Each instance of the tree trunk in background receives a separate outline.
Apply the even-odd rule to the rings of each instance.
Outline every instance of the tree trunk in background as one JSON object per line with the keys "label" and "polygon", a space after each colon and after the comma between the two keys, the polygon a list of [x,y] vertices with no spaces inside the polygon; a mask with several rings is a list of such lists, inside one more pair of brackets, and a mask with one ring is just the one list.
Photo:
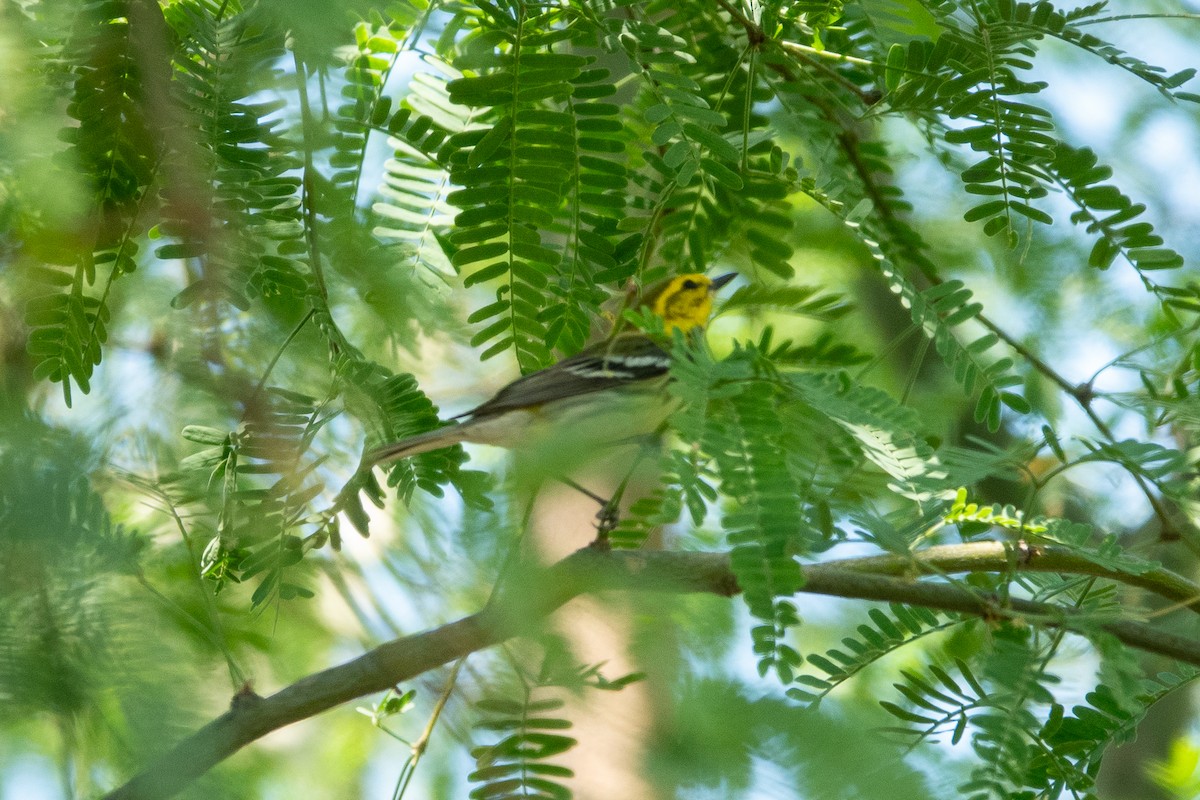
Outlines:
{"label": "tree trunk in background", "polygon": [[[644,669],[649,678],[613,692],[590,689],[580,695],[560,693],[568,706],[560,713],[575,724],[570,732],[581,744],[554,761],[575,770],[576,777],[569,782],[578,800],[610,800],[614,798],[636,798],[648,800],[663,796],[645,776],[647,743],[668,705],[662,701],[666,677],[636,661],[630,647],[639,610],[631,606],[631,598],[622,593],[577,598],[554,615],[553,626],[567,641],[578,665],[602,665],[601,672],[609,680]],[[576,490],[557,484],[547,484],[539,496],[531,522],[532,545],[539,558],[552,563],[595,540],[597,503]],[[615,468],[595,471],[577,478],[582,486],[604,497],[611,493],[624,473]],[[636,475],[626,491],[623,508],[640,494]],[[647,545],[658,548],[657,537]]]}

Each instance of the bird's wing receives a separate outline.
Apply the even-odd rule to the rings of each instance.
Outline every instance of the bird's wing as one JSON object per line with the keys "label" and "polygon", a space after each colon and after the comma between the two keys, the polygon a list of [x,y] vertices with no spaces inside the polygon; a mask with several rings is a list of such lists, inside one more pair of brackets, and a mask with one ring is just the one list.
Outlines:
{"label": "bird's wing", "polygon": [[533,406],[660,377],[668,372],[671,362],[669,354],[651,340],[638,336],[598,344],[547,368],[520,378],[502,389],[491,399],[462,416],[477,418],[515,409]]}

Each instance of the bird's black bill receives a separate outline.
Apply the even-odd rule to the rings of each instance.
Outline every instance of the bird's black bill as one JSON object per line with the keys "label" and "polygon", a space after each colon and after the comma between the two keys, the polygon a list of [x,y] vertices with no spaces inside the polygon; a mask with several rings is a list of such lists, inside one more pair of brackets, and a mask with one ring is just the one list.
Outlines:
{"label": "bird's black bill", "polygon": [[735,279],[739,274],[735,272],[731,272],[712,279],[711,287],[712,291],[717,291]]}

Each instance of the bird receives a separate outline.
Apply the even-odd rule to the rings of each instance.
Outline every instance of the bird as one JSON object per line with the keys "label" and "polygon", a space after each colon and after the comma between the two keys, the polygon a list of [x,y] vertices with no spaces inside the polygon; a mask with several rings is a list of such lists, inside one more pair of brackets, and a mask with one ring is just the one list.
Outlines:
{"label": "bird", "polygon": [[[560,453],[606,441],[632,440],[660,429],[673,407],[665,388],[672,359],[663,342],[637,330],[618,333],[548,367],[519,378],[499,390],[490,400],[458,416],[448,425],[374,448],[363,456],[368,465],[381,466],[423,453],[466,442],[513,448],[531,445]],[[677,330],[686,336],[705,328],[712,313],[714,294],[737,276],[735,272],[711,278],[701,273],[687,273],[668,278],[649,288],[641,297],[637,307],[661,319],[665,341],[670,341]]]}

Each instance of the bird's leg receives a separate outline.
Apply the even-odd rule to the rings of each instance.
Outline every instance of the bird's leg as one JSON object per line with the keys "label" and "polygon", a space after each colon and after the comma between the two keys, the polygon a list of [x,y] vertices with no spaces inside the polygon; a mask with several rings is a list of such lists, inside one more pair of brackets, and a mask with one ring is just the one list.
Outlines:
{"label": "bird's leg", "polygon": [[624,494],[631,480],[641,463],[651,451],[656,449],[661,440],[659,435],[647,437],[641,437],[636,455],[612,496],[597,514],[597,539],[593,546],[608,547],[608,536],[618,526],[620,519],[620,504]]}
{"label": "bird's leg", "polygon": [[603,507],[608,504],[609,500],[591,491],[569,478],[560,476],[555,479],[569,487],[583,494]]}
{"label": "bird's leg", "polygon": [[558,477],[559,481],[589,497],[601,506],[596,515],[597,537],[589,547],[605,550],[610,549],[609,536],[616,528],[620,521],[620,503],[631,479],[640,464],[650,451],[654,450],[660,441],[661,429],[655,435],[635,437],[622,442],[635,442],[639,445],[635,458],[611,497],[606,499],[566,477]]}
{"label": "bird's leg", "polygon": [[597,538],[591,546],[607,547],[608,534],[614,529],[619,521],[619,515],[617,511],[617,505],[612,498],[605,498],[586,488],[569,478],[561,476],[556,479],[594,501],[600,506],[600,510],[596,513]]}

